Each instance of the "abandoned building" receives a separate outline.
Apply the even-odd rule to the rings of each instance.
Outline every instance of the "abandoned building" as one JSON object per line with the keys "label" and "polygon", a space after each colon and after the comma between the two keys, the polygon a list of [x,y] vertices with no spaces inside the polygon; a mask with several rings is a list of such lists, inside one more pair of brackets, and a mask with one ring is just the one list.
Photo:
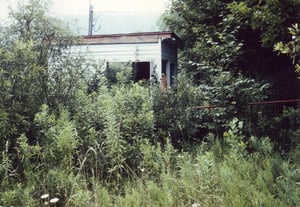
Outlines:
{"label": "abandoned building", "polygon": [[104,35],[96,35],[82,36],[79,43],[73,47],[73,49],[87,54],[92,58],[103,61],[108,64],[111,63],[120,63],[129,62],[135,65],[136,75],[136,80],[149,80],[154,78],[160,82],[162,77],[165,78],[168,86],[172,86],[177,85],[175,81],[177,76],[178,63],[177,50],[183,46],[182,40],[175,34],[171,32],[145,32],[141,33],[114,34]]}

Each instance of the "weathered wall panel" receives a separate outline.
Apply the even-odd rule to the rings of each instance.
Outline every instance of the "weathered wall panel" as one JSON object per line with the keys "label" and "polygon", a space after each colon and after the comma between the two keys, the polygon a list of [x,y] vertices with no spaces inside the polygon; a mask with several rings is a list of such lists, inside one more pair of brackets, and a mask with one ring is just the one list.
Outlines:
{"label": "weathered wall panel", "polygon": [[[86,55],[91,58],[105,62],[150,62],[150,77],[156,76],[156,80],[160,80],[162,73],[162,66],[164,71],[167,76],[168,84],[173,84],[172,77],[177,75],[177,48],[182,46],[182,41],[174,33],[168,32],[151,32],[147,33],[116,34],[108,35],[102,35],[86,36],[82,37],[78,45],[72,47],[72,53],[76,54]],[[165,64],[161,64],[163,60]]]}
{"label": "weathered wall panel", "polygon": [[113,44],[91,45],[79,45],[72,48],[73,53],[80,53],[84,54],[85,53],[89,56],[98,59],[109,61],[119,62],[134,61],[152,61],[156,59],[160,58],[160,54],[159,47],[158,43],[149,43],[145,44]]}

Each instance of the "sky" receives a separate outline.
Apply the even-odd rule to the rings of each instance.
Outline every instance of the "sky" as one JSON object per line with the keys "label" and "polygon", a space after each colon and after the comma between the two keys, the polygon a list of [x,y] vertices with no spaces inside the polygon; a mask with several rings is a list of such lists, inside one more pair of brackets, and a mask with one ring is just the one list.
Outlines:
{"label": "sky", "polygon": [[[65,15],[83,15],[88,14],[89,8],[89,2],[91,2],[94,7],[94,12],[130,12],[153,13],[161,13],[165,10],[167,2],[169,2],[169,0],[51,0],[53,4],[50,8],[50,12],[58,16]],[[6,18],[8,14],[8,5],[13,7],[17,4],[18,0],[0,0],[0,19]]]}
{"label": "sky", "polygon": [[[90,1],[94,8],[94,18],[96,19],[93,34],[105,34],[122,33],[141,32],[160,31],[161,29],[158,25],[159,17],[165,10],[168,4],[172,0],[51,0],[49,13],[71,24],[71,29],[80,35],[86,35],[88,30],[88,21],[89,7]],[[0,23],[8,17],[8,7],[11,6],[12,8],[16,7],[18,1],[28,1],[26,0],[0,0]],[[74,25],[74,19],[76,23]]]}

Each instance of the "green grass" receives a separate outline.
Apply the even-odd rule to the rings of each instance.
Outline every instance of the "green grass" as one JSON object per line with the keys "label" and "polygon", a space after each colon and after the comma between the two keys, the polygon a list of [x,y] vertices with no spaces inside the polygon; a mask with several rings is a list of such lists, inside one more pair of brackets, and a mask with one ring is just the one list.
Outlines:
{"label": "green grass", "polygon": [[300,176],[299,165],[283,159],[274,152],[267,154],[254,153],[245,155],[239,155],[234,151],[229,150],[223,155],[221,161],[210,149],[204,150],[199,146],[196,153],[178,152],[170,146],[158,152],[162,148],[152,147],[155,153],[151,152],[156,161],[161,168],[158,174],[156,165],[147,165],[139,175],[127,175],[116,187],[104,180],[88,179],[79,173],[75,174],[62,169],[58,170],[53,169],[46,172],[45,182],[31,181],[30,186],[22,182],[9,188],[1,188],[1,206],[39,206],[42,188],[53,197],[60,198],[56,206],[130,206],[134,207],[145,206],[153,207],[158,206],[190,206],[195,205],[211,207],[216,206],[229,206],[234,207],[247,206],[251,207],[268,206],[298,206],[300,199],[299,180]]}

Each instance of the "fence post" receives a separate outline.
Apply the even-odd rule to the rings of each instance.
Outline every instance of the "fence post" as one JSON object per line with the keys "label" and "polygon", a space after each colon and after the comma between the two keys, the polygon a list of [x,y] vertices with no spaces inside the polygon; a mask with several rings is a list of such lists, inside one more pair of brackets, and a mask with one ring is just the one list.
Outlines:
{"label": "fence post", "polygon": [[162,90],[165,92],[167,89],[167,78],[165,74],[162,74],[161,81]]}

